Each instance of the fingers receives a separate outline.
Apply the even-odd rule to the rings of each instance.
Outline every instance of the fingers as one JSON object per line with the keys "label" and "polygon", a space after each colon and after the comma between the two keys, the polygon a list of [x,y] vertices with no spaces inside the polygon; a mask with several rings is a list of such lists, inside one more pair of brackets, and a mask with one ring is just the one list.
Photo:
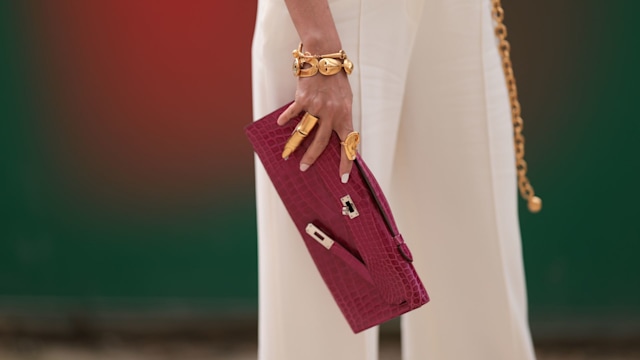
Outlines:
{"label": "fingers", "polygon": [[319,125],[313,140],[309,146],[307,150],[303,156],[300,163],[300,170],[305,171],[313,164],[322,153],[328,144],[332,134],[331,121],[320,121]]}
{"label": "fingers", "polygon": [[[333,131],[326,120],[326,122],[320,122],[320,125],[311,144],[303,156],[300,163],[300,171],[306,171],[315,162],[325,149],[329,142]],[[341,146],[341,153],[339,169],[339,175],[342,183],[347,183],[349,179],[351,170],[353,166],[353,160],[349,160],[345,150],[344,146]],[[343,141],[352,130],[349,129],[340,131],[339,135],[340,141]]]}
{"label": "fingers", "polygon": [[277,124],[281,126],[284,125],[290,121],[291,119],[296,117],[299,113],[303,111],[302,105],[297,101],[294,101],[286,110],[281,113],[277,120]]}
{"label": "fingers", "polygon": [[[307,139],[303,141],[311,141],[300,162],[300,170],[305,171],[312,166],[325,149],[335,131],[340,139],[344,140],[353,129],[351,108],[352,104],[352,95],[350,86],[345,74],[344,76],[334,76],[328,77],[324,76],[305,78],[298,81],[295,100],[277,119],[277,124],[282,126],[288,123],[291,119],[295,118],[302,112],[306,111],[319,118],[313,139]],[[344,184],[348,181],[353,162],[341,147],[341,156],[338,175]],[[282,155],[285,157],[286,148]]]}
{"label": "fingers", "polygon": [[[349,160],[345,150],[345,146],[341,146],[341,157],[339,169],[340,169],[341,183],[347,183],[349,179],[350,173],[353,166],[353,160]],[[344,141],[347,136],[352,130],[344,131],[339,134],[341,142]]]}

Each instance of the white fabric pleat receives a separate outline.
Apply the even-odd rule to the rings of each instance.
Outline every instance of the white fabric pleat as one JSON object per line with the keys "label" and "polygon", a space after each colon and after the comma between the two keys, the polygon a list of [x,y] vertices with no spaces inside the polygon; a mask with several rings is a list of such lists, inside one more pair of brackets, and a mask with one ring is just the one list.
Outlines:
{"label": "white fabric pleat", "polygon": [[[526,297],[516,203],[514,157],[507,95],[492,29],[489,0],[333,0],[330,5],[345,49],[357,67],[350,79],[354,94],[354,125],[362,134],[361,152],[388,196],[398,223],[416,259],[415,264],[431,296],[432,302],[402,318],[403,360],[520,360],[534,359],[527,321]],[[259,360],[336,359],[377,360],[377,328],[358,335],[352,334],[316,270],[298,234],[259,161],[255,159],[259,234]],[[253,45],[253,80],[254,114],[256,120],[293,99],[296,82],[290,72],[291,52],[299,40],[282,0],[260,0]]]}

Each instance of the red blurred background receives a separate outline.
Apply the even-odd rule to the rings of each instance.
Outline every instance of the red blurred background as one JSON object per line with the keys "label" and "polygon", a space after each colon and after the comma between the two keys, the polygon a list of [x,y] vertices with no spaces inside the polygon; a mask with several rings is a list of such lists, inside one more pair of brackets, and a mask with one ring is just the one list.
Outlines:
{"label": "red blurred background", "polygon": [[185,1],[76,1],[47,1],[30,4],[28,14],[37,45],[34,50],[47,119],[43,121],[60,177],[74,194],[118,211],[126,211],[132,203],[145,204],[146,210],[177,206],[184,199],[194,201],[212,188],[245,188],[253,183],[251,163],[243,160],[252,153],[241,129],[251,121],[250,86],[250,44],[255,13],[255,3],[195,0]]}

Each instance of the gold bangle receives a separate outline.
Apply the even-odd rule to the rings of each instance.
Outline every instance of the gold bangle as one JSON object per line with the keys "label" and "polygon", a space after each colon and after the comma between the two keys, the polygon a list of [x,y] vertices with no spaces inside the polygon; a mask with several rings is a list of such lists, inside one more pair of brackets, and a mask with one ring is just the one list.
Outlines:
{"label": "gold bangle", "polygon": [[298,48],[293,51],[294,60],[292,69],[294,76],[301,77],[308,77],[316,75],[318,73],[327,76],[338,74],[343,69],[348,75],[352,73],[354,65],[348,58],[344,50],[340,50],[339,52],[322,55],[313,55],[307,52],[302,52],[302,43],[300,43]]}

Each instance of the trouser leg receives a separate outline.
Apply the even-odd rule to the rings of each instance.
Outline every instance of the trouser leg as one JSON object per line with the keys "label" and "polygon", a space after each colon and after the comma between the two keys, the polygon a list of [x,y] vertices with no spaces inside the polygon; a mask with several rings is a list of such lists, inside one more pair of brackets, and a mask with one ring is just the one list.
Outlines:
{"label": "trouser leg", "polygon": [[512,130],[507,94],[493,35],[488,1],[438,0],[426,6],[414,53],[400,128],[393,174],[391,200],[399,226],[414,254],[415,264],[431,296],[432,302],[402,318],[403,360],[528,360],[534,358],[527,321],[526,297],[518,220]]}
{"label": "trouser leg", "polygon": [[[299,234],[260,163],[256,160],[256,187],[258,222],[259,272],[259,360],[377,360],[377,328],[354,336],[322,280]],[[294,99],[296,81],[286,64],[292,61],[291,51],[299,41],[283,3],[264,2],[260,10],[253,50],[254,62],[253,68],[254,112],[260,117]],[[357,50],[358,44],[360,3],[352,1],[331,3],[335,20],[340,32],[344,48]],[[354,94],[354,117],[358,119],[359,90],[357,72],[350,77]],[[357,63],[358,51],[349,51],[349,56]]]}
{"label": "trouser leg", "polygon": [[258,193],[259,247],[259,360],[324,360],[328,359],[343,360],[372,360],[377,358],[377,328],[361,334],[354,335],[339,310],[313,263],[302,240],[263,170],[259,164],[257,171]]}

